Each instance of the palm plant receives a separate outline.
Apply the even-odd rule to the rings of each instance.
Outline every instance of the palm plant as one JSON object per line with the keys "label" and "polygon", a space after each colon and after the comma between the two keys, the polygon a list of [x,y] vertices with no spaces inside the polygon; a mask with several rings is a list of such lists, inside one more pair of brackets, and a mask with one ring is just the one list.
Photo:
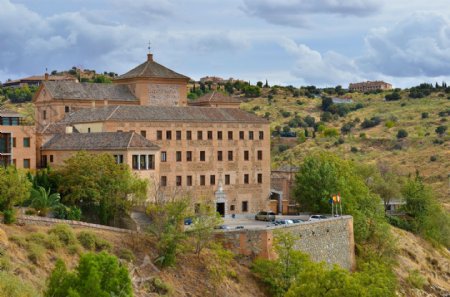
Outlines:
{"label": "palm plant", "polygon": [[54,193],[50,194],[50,189],[46,190],[44,187],[40,186],[37,188],[31,188],[31,206],[37,211],[39,216],[46,216],[49,210],[54,207],[60,204],[60,193]]}

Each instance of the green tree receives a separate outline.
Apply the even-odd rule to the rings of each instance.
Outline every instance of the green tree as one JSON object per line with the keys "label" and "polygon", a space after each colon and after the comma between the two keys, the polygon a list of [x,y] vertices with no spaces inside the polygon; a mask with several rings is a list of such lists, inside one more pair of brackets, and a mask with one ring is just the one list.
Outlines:
{"label": "green tree", "polygon": [[47,190],[39,185],[38,189],[31,188],[31,207],[35,208],[40,216],[46,216],[49,210],[54,207],[58,206],[60,203],[60,193],[54,193],[50,194],[50,189]]}
{"label": "green tree", "polygon": [[440,125],[442,126],[438,126],[435,130],[436,133],[440,135],[442,135],[446,132],[447,128],[446,126]]}
{"label": "green tree", "polygon": [[397,134],[397,138],[399,139],[404,138],[406,138],[408,135],[407,131],[403,129],[400,129]]}
{"label": "green tree", "polygon": [[17,169],[12,166],[5,168],[0,165],[0,210],[4,211],[5,217],[5,223],[8,223],[8,218],[13,215],[13,207],[19,204],[28,198],[30,194],[31,183],[29,181],[24,171]]}
{"label": "green tree", "polygon": [[116,257],[105,252],[96,254],[92,253],[88,253],[81,256],[79,263],[74,272],[68,272],[64,263],[60,259],[56,264],[55,268],[47,281],[47,289],[44,295],[46,297],[81,297],[85,296],[108,297],[112,296],[125,297],[132,297],[133,295],[130,277],[126,268],[121,265]]}
{"label": "green tree", "polygon": [[82,209],[84,214],[88,213],[92,216],[96,217],[102,224],[116,224],[116,219],[127,212],[133,204],[145,198],[147,194],[147,182],[138,178],[133,174],[128,166],[124,164],[116,164],[114,158],[109,154],[92,154],[82,151],[65,161],[63,166],[56,171],[57,177],[59,184],[58,191],[62,194],[62,203],[76,205]]}

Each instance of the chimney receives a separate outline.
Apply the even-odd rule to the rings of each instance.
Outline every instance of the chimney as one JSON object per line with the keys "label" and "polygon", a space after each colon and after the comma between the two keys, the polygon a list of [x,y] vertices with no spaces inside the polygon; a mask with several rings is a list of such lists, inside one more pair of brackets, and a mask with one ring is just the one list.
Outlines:
{"label": "chimney", "polygon": [[66,134],[72,134],[73,132],[73,127],[71,126],[66,126],[65,130],[66,132]]}
{"label": "chimney", "polygon": [[45,81],[48,81],[49,77],[49,75],[46,71],[45,76]]}
{"label": "chimney", "polygon": [[147,55],[147,61],[153,61],[153,54],[149,53]]}

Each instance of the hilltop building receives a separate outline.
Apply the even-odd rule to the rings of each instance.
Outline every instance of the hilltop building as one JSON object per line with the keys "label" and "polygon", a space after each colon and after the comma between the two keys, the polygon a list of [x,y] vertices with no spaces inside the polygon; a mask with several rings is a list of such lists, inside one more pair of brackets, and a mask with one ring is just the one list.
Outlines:
{"label": "hilltop building", "polygon": [[[187,85],[190,79],[155,62],[152,55],[148,54],[147,61],[115,79],[112,84],[81,83],[69,81],[44,81],[34,96],[36,128],[34,154],[38,167],[61,165],[64,160],[81,150],[97,153],[108,153],[114,156],[116,162],[128,164],[140,177],[149,179],[153,189],[158,188],[158,195],[171,195],[182,192],[190,193],[197,202],[204,201],[215,202],[217,211],[223,215],[255,213],[267,207],[270,199],[270,133],[268,121],[239,109],[239,100],[217,92],[208,93],[191,104],[187,102]],[[149,193],[150,200],[155,198]],[[215,195],[218,190],[222,195]]]}
{"label": "hilltop building", "polygon": [[10,80],[3,83],[2,86],[5,87],[17,88],[26,86],[33,87],[37,87],[44,81],[71,81],[76,83],[77,79],[71,76],[67,75],[50,75],[46,74],[43,76],[32,76],[15,80]]}
{"label": "hilltop building", "polygon": [[366,92],[380,90],[388,90],[392,89],[392,85],[383,81],[365,81],[367,82],[350,83],[349,86],[349,91]]}

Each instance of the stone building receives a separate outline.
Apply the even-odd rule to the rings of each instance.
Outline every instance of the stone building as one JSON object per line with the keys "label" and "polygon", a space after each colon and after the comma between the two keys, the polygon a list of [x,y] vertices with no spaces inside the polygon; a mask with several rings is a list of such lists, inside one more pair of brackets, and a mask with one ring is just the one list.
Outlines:
{"label": "stone building", "polygon": [[388,90],[392,89],[392,85],[383,81],[369,81],[365,82],[351,83],[349,85],[349,91],[366,92],[380,90]]}
{"label": "stone building", "polygon": [[15,80],[10,80],[3,83],[2,86],[3,87],[18,88],[26,86],[33,87],[37,87],[44,81],[73,81],[73,82],[77,81],[77,79],[71,76],[67,75],[50,75],[46,74],[43,76],[39,76],[37,75],[19,79]]}
{"label": "stone building", "polygon": [[[39,161],[38,166],[56,166],[79,150],[110,153],[116,157],[117,162],[127,163],[137,174],[150,180],[152,187],[158,188],[164,196],[182,192],[189,193],[198,201],[203,200],[216,203],[217,211],[223,215],[250,214],[266,208],[270,194],[270,134],[268,121],[239,109],[239,101],[219,93],[208,94],[192,105],[187,103],[187,85],[190,79],[155,62],[149,53],[147,61],[114,80],[112,84],[100,84],[44,81],[33,99],[36,107],[36,155]],[[124,145],[127,139],[138,141],[142,147],[134,145]],[[223,191],[219,202],[215,194],[221,185]],[[124,142],[117,143],[113,141],[116,137]],[[106,144],[111,139],[111,146]]]}

